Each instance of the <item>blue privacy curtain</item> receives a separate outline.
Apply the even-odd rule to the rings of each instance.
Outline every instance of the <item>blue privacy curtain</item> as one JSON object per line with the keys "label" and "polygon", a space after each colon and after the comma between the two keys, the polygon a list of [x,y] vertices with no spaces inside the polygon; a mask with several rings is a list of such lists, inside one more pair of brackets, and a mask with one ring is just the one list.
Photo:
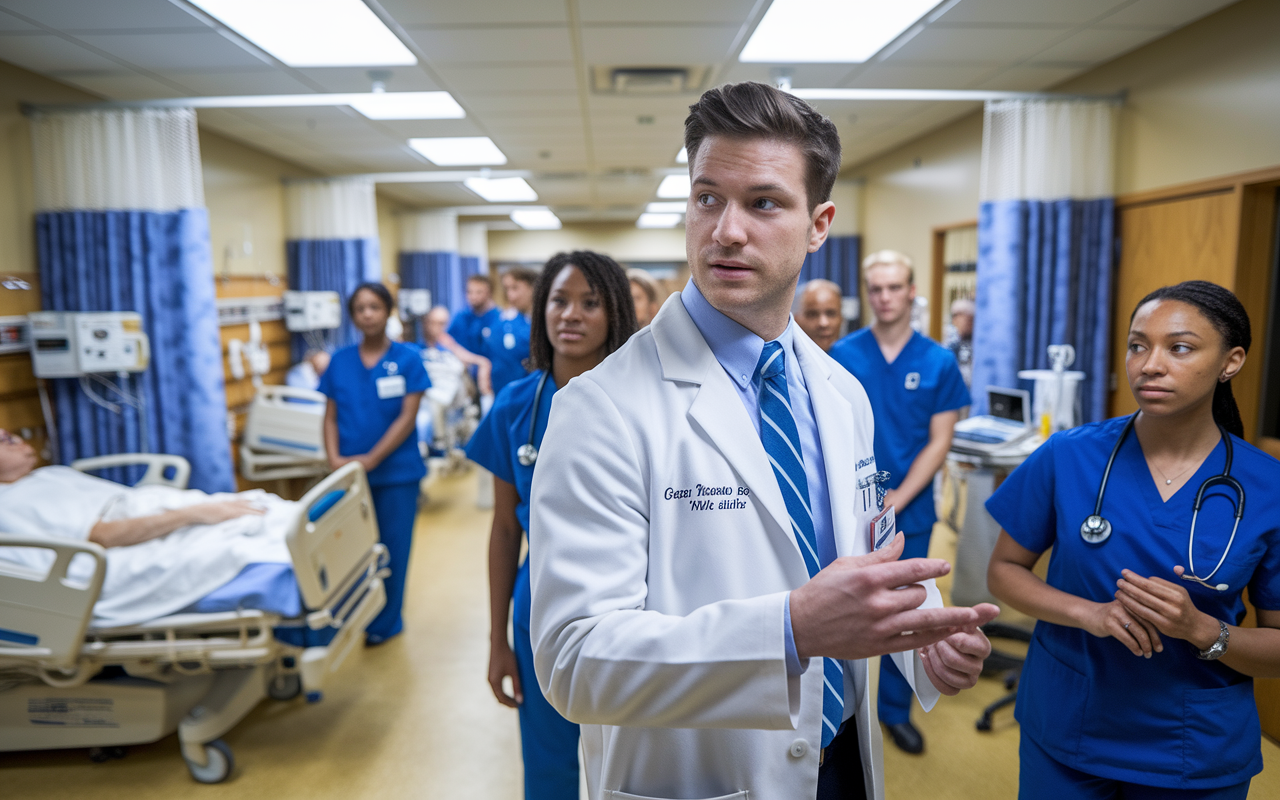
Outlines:
{"label": "blue privacy curtain", "polygon": [[[54,311],[138,311],[150,341],[150,366],[144,373],[85,380],[49,380],[58,444],[54,459],[63,464],[84,457],[146,450],[181,455],[192,463],[191,486],[211,492],[234,490],[230,448],[226,432],[226,406],[207,214],[205,210],[195,112],[189,109],[41,113],[32,117],[33,160],[37,208],[35,227],[43,309]],[[97,397],[119,407],[116,411],[94,402],[84,385]],[[127,478],[119,470],[108,477]],[[120,402],[126,394],[133,404]]]}
{"label": "blue privacy curtain", "polygon": [[807,255],[801,269],[799,279],[800,284],[816,279],[824,279],[832,281],[841,287],[842,295],[848,297],[859,297],[859,264],[861,257],[861,235],[846,235],[844,236],[829,236],[818,250]]}
{"label": "blue privacy curtain", "polygon": [[[326,334],[327,344],[333,349],[358,342],[359,335],[348,315],[347,302],[359,283],[381,280],[380,248],[377,229],[376,202],[373,182],[346,178],[285,182],[287,236],[286,249],[288,282],[290,289],[304,291],[334,291],[339,294],[342,307],[342,326]],[[300,333],[293,336],[294,358],[300,360],[308,346]]]}
{"label": "blue privacy curtain", "polygon": [[[1115,106],[1111,102],[1018,100],[987,103],[985,118],[982,173],[982,202],[979,213],[976,311],[973,344],[973,387],[1019,387],[1018,370],[1050,367],[1046,349],[1049,344],[1071,343],[1077,354],[1072,368],[1086,373],[1081,392],[1081,420],[1087,422],[1104,419],[1109,380],[1114,253],[1113,138]],[[986,391],[974,391],[974,413],[986,413]]]}
{"label": "blue privacy curtain", "polygon": [[466,255],[461,254],[461,235],[465,228],[470,243],[474,244],[473,225],[459,226],[456,212],[448,208],[407,215],[401,219],[402,241],[399,263],[401,288],[426,289],[430,291],[432,305],[444,305],[454,314],[466,307],[465,285],[468,276],[488,271],[482,268],[482,260],[487,261],[486,255],[476,252],[474,245]]}

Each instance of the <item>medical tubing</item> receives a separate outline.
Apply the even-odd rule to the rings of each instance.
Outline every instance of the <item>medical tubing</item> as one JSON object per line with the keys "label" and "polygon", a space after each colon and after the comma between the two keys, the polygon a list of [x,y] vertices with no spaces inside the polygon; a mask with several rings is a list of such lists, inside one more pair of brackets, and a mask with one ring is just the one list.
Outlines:
{"label": "medical tubing", "polygon": [[58,463],[61,456],[59,448],[59,439],[47,390],[47,382],[43,379],[39,379],[37,384],[43,419],[44,417],[46,441],[49,447],[52,463]]}
{"label": "medical tubing", "polygon": [[87,376],[83,375],[78,378],[79,385],[83,393],[95,404],[116,414],[120,414],[122,410],[120,406],[105,399],[100,396],[92,389]]}

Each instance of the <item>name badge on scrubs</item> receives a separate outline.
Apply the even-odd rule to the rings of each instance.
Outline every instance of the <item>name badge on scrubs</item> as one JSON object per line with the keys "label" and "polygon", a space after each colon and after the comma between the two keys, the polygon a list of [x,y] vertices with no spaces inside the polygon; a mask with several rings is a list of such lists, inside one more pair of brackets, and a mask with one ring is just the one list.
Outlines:
{"label": "name badge on scrubs", "polygon": [[896,522],[894,508],[891,504],[873,518],[870,524],[870,549],[875,552],[891,543],[896,533]]}
{"label": "name badge on scrubs", "polygon": [[516,342],[516,338],[513,333],[508,332],[503,336],[503,341],[505,349],[514,349]]}
{"label": "name badge on scrubs", "polygon": [[376,382],[377,395],[379,399],[388,399],[405,396],[406,391],[406,384],[404,375],[394,375],[378,378]]}

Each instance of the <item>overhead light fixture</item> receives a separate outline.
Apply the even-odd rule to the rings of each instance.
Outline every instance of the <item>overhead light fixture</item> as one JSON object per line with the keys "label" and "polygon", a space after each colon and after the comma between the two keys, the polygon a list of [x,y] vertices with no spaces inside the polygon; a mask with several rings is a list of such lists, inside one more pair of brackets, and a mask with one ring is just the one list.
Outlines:
{"label": "overhead light fixture", "polygon": [[678,213],[651,213],[647,212],[641,214],[637,220],[636,224],[636,228],[673,228],[678,226],[682,220],[682,215]]}
{"label": "overhead light fixture", "polygon": [[676,162],[680,164],[687,164],[688,160],[687,147],[682,147],[676,157]]}
{"label": "overhead light fixture", "polygon": [[866,61],[912,26],[939,3],[935,0],[895,0],[891,3],[880,0],[774,0],[738,57],[741,62],[788,63],[860,63]]}
{"label": "overhead light fixture", "polygon": [[667,199],[687,198],[690,193],[690,177],[685,174],[675,174],[664,177],[657,190],[657,197]]}
{"label": "overhead light fixture", "polygon": [[411,147],[437,166],[470,166],[501,165],[507,163],[506,157],[488,137],[444,137],[440,138],[411,138],[408,142]]}
{"label": "overhead light fixture", "polygon": [[538,200],[538,196],[531,186],[522,178],[517,177],[505,178],[497,178],[471,177],[464,180],[464,186],[488,202],[529,202]]}
{"label": "overhead light fixture", "polygon": [[402,66],[417,65],[417,58],[362,0],[189,0],[193,5],[209,14],[260,48],[291,67]]}
{"label": "overhead light fixture", "polygon": [[683,214],[686,210],[686,201],[670,201],[668,202],[652,202],[648,203],[645,209],[645,213],[654,213],[667,214],[672,213]]}
{"label": "overhead light fixture", "polygon": [[448,91],[429,91],[427,92],[374,92],[351,100],[350,106],[369,119],[382,120],[435,119],[454,119],[465,118],[466,113]]}
{"label": "overhead light fixture", "polygon": [[510,219],[522,228],[530,230],[553,230],[562,228],[562,222],[549,208],[537,208],[519,209],[511,212]]}

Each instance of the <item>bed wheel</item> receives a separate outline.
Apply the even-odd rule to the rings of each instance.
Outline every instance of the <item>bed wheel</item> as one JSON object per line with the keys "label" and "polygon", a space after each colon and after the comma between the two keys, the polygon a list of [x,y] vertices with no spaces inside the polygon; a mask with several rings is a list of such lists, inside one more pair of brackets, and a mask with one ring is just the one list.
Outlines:
{"label": "bed wheel", "polygon": [[301,676],[297,673],[276,674],[268,686],[267,693],[273,699],[279,701],[288,701],[298,696],[302,691]]}
{"label": "bed wheel", "polygon": [[107,746],[105,747],[93,747],[89,749],[89,758],[94,763],[103,763],[111,760],[124,758],[127,754],[126,748],[119,746]]}
{"label": "bed wheel", "polygon": [[204,745],[204,751],[206,762],[204,766],[199,765],[184,756],[191,775],[197,782],[209,784],[224,782],[234,769],[234,759],[230,748],[222,739],[216,739]]}

